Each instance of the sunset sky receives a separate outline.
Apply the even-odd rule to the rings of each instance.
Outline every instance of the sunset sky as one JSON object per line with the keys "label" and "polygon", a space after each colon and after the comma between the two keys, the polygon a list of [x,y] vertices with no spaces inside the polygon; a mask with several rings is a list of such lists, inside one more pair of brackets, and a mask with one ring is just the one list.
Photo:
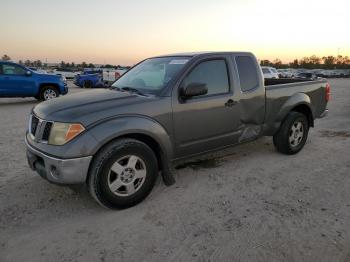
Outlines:
{"label": "sunset sky", "polygon": [[129,65],[149,56],[186,51],[250,51],[256,54],[259,59],[272,59],[279,58],[285,61],[314,54],[319,56],[340,54],[350,56],[350,31],[349,22],[350,0],[317,1],[309,0],[264,0],[149,0],[99,0],[0,0],[0,56],[6,53],[14,60],[39,59],[50,62],[69,61],[120,64]]}

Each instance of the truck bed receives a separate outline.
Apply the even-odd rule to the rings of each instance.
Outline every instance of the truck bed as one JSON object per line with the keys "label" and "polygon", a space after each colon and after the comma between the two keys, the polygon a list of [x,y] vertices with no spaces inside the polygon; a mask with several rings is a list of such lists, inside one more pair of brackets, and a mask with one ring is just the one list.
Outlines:
{"label": "truck bed", "polygon": [[324,79],[315,80],[299,79],[269,79],[265,80],[266,98],[265,133],[268,135],[272,135],[276,131],[275,127],[279,125],[283,119],[280,117],[284,115],[283,111],[290,111],[290,105],[295,106],[295,101],[302,96],[304,96],[306,100],[309,100],[313,118],[319,118],[326,109],[327,103],[325,97],[325,92],[327,81]]}

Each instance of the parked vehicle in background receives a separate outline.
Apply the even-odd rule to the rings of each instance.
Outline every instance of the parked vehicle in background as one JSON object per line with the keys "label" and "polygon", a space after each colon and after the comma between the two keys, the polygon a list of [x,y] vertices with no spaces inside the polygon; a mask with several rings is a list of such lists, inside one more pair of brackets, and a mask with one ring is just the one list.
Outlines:
{"label": "parked vehicle in background", "polygon": [[31,111],[30,124],[26,133],[27,156],[30,167],[35,170],[44,178],[54,183],[63,184],[83,183],[87,185],[91,194],[101,205],[111,208],[123,208],[132,206],[143,200],[151,191],[160,172],[166,185],[176,182],[168,167],[180,159],[187,159],[192,156],[253,140],[261,136],[273,136],[274,145],[279,152],[290,155],[298,153],[305,145],[308,135],[309,128],[314,126],[314,119],[327,115],[327,106],[330,96],[330,85],[324,80],[315,81],[299,79],[264,79],[257,60],[251,53],[241,52],[204,52],[162,56],[147,59],[133,67],[113,84],[112,88],[86,91],[84,95],[74,94],[66,98],[56,100],[55,103],[41,103]]}
{"label": "parked vehicle in background", "polygon": [[38,73],[43,74],[48,74],[47,70],[46,70],[39,68],[32,67],[28,67],[29,69]]}
{"label": "parked vehicle in background", "polygon": [[97,69],[85,68],[84,67],[83,74],[98,74],[102,75],[102,69]]}
{"label": "parked vehicle in background", "polygon": [[58,68],[60,69],[55,69],[53,72],[54,74],[63,76],[64,77],[67,79],[74,79],[77,74],[79,74],[79,72],[73,70],[68,68],[69,69],[62,68]]}
{"label": "parked vehicle in background", "polygon": [[34,97],[39,100],[49,100],[58,96],[66,94],[68,91],[67,84],[64,80],[62,76],[48,74],[44,73],[36,72],[19,64],[11,62],[0,62],[0,97]]}
{"label": "parked vehicle in background", "polygon": [[309,79],[314,80],[318,78],[316,74],[312,73],[298,73],[296,77],[299,78],[305,79]]}
{"label": "parked vehicle in background", "polygon": [[101,74],[97,73],[92,73],[94,74],[79,74],[75,76],[74,80],[74,84],[82,88],[87,88],[104,87],[104,83],[103,83]]}
{"label": "parked vehicle in background", "polygon": [[296,74],[294,73],[296,72],[289,70],[291,69],[277,69],[279,77],[282,78],[294,78]]}
{"label": "parked vehicle in background", "polygon": [[350,69],[346,70],[345,71],[345,76],[343,77],[349,78],[350,76]]}
{"label": "parked vehicle in background", "polygon": [[112,84],[119,78],[128,70],[126,69],[103,69],[102,75],[102,79],[105,85],[108,86]]}
{"label": "parked vehicle in background", "polygon": [[278,79],[279,77],[279,75],[276,69],[272,67],[261,66],[263,67],[261,67],[263,74],[264,78],[269,79]]}

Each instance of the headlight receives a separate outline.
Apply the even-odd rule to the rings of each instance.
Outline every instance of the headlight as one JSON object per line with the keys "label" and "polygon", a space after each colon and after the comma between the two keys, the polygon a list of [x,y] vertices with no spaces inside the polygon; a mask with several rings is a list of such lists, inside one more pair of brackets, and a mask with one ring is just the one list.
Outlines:
{"label": "headlight", "polygon": [[65,83],[67,82],[67,81],[66,77],[62,76],[61,77],[61,81]]}
{"label": "headlight", "polygon": [[84,131],[85,129],[81,124],[77,123],[65,123],[55,122],[52,127],[51,130],[48,143],[52,145],[62,145],[73,139],[75,137]]}

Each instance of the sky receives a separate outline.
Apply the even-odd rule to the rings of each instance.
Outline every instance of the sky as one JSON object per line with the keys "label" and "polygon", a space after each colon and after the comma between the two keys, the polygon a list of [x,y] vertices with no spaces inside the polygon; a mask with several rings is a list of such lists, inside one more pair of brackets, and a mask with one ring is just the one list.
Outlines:
{"label": "sky", "polygon": [[144,0],[0,0],[0,56],[7,54],[14,60],[38,59],[50,62],[86,62],[131,65],[146,57],[180,52],[199,51],[251,51],[260,59],[273,59],[278,58],[285,62],[306,56],[345,55],[350,56],[350,29],[349,24],[350,0],[293,0]]}

